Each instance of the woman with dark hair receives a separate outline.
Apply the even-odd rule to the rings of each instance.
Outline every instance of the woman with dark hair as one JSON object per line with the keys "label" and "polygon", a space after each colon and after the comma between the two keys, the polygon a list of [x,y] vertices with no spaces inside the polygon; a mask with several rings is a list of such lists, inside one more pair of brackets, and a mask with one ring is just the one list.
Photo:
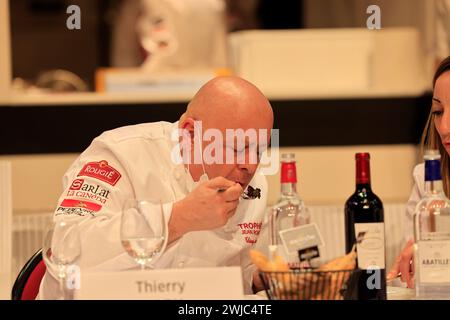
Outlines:
{"label": "woman with dark hair", "polygon": [[[423,155],[425,150],[432,149],[439,150],[441,157],[441,169],[444,193],[450,198],[450,95],[450,55],[440,63],[435,73],[433,80],[433,93],[431,110],[422,136],[421,147],[421,154]],[[413,255],[413,224],[415,207],[425,193],[424,186],[424,165],[423,163],[416,166],[413,173],[415,182],[413,190],[407,204],[405,228],[405,235],[406,245],[397,259],[393,267],[387,277],[389,280],[401,275],[401,281],[406,283],[410,288],[414,287],[413,274],[414,276]]]}

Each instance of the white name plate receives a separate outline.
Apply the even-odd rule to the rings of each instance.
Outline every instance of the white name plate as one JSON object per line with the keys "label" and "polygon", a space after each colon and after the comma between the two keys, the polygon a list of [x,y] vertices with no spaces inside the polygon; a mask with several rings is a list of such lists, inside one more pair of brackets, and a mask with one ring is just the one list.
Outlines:
{"label": "white name plate", "polygon": [[144,271],[100,272],[81,272],[81,281],[79,290],[76,290],[75,298],[81,300],[151,300],[166,299],[199,300],[220,300],[224,299],[229,300],[239,300],[244,299],[242,277],[240,267],[218,267],[216,268],[174,269],[148,270]]}

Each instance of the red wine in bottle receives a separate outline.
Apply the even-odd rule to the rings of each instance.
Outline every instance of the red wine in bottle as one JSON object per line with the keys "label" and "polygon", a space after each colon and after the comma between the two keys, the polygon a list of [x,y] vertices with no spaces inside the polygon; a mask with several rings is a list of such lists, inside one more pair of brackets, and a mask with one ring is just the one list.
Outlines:
{"label": "red wine in bottle", "polygon": [[355,275],[352,288],[347,288],[353,291],[352,298],[362,300],[386,300],[385,247],[384,224],[384,214],[382,201],[379,198],[371,189],[370,169],[370,157],[369,153],[358,153],[355,155],[356,165],[356,190],[345,203],[345,221],[346,243],[346,253],[350,252],[356,245],[357,259],[357,265],[358,269]]}

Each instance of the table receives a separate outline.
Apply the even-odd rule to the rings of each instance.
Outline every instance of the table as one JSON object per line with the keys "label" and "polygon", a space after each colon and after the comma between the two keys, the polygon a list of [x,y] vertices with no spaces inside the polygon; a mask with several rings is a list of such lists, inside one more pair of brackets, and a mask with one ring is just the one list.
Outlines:
{"label": "table", "polygon": [[[388,286],[387,289],[387,293],[388,299],[386,300],[413,300],[415,296],[415,294],[414,289],[400,287],[392,286]],[[253,295],[245,295],[244,299],[249,300],[268,300],[267,296],[264,290],[259,292]]]}

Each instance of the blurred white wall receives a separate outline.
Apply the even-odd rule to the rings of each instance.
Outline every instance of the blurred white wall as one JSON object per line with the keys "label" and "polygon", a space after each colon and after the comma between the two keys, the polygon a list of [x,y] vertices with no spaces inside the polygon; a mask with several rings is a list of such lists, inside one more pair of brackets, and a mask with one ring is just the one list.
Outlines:
{"label": "blurred white wall", "polygon": [[21,213],[35,213],[52,211],[56,207],[59,196],[62,191],[62,177],[65,172],[78,155],[76,154],[62,154],[50,155],[28,155],[0,156],[0,161],[3,160],[11,161],[12,173],[12,185],[13,207],[14,214]]}
{"label": "blurred white wall", "polygon": [[396,27],[414,27],[418,29],[421,39],[421,45],[423,52],[427,58],[427,68],[430,80],[432,76],[434,65],[435,37],[434,14],[434,0],[331,0],[304,0],[303,14],[306,28],[331,28],[354,27],[359,28],[366,27],[366,21],[368,17],[366,10],[369,5],[378,5],[381,10],[381,24],[382,28]]}
{"label": "blurred white wall", "polygon": [[420,35],[416,28],[408,27],[396,27],[379,30],[369,30],[365,28],[304,29],[296,30],[258,30],[235,32],[229,37],[230,63],[234,73],[254,83],[269,97],[285,99],[289,97],[297,97],[302,98],[314,96],[319,98],[347,96],[351,97],[362,96],[372,97],[403,96],[419,96],[431,87],[425,66],[426,60],[421,49]]}

